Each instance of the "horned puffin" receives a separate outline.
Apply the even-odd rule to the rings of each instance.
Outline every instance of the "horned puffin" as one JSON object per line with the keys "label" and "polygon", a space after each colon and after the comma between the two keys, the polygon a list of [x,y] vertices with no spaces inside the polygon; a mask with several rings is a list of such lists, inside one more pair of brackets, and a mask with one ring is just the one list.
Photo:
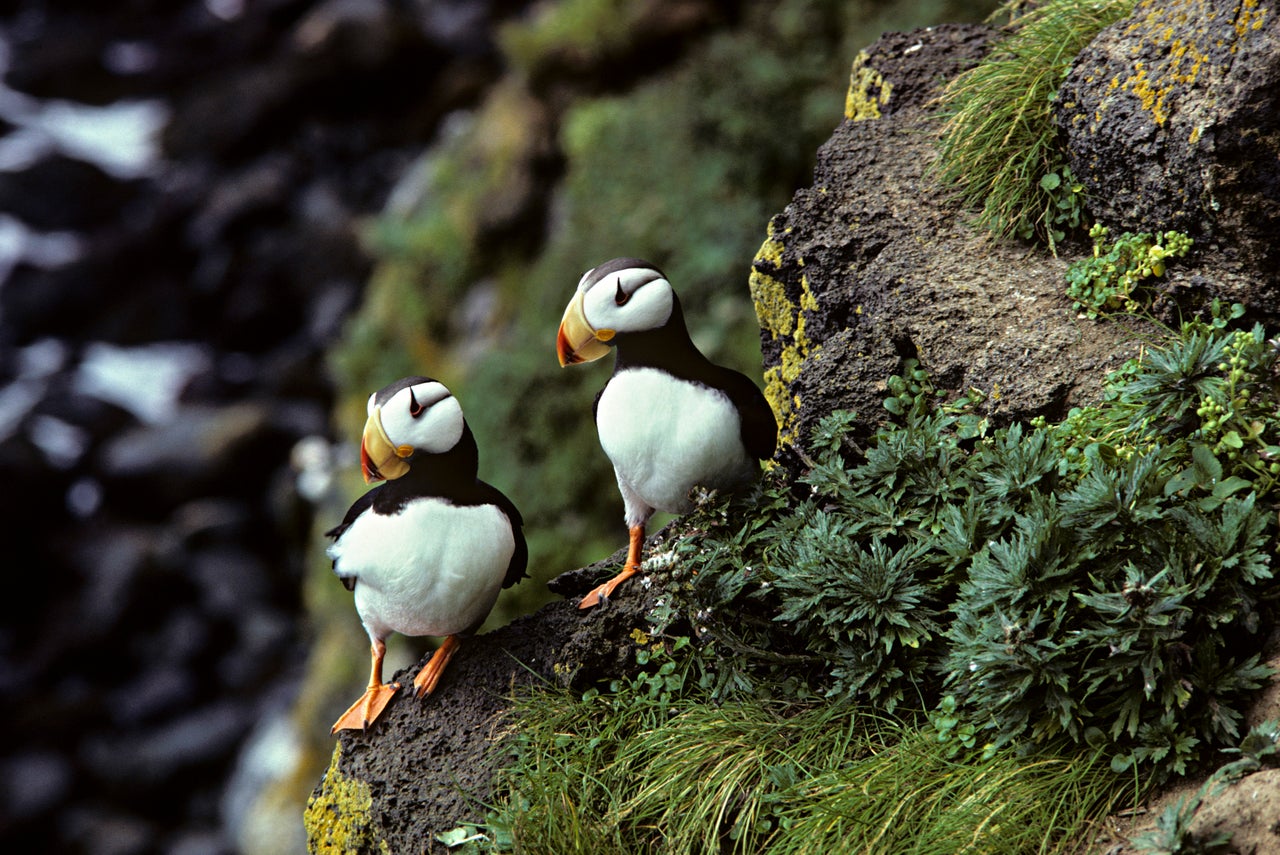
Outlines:
{"label": "horned puffin", "polygon": [[637,258],[614,258],[584,273],[557,331],[557,350],[561,367],[596,360],[613,349],[616,354],[613,375],[595,400],[594,415],[601,444],[614,467],[629,532],[629,550],[622,572],[584,596],[578,607],[588,609],[611,595],[619,583],[638,572],[646,524],[656,509],[680,514],[691,508],[690,492],[695,486],[724,490],[743,486],[759,474],[759,462],[774,455],[778,427],[773,411],[756,384],[741,373],[710,362],[691,341],[679,301],[668,279],[655,265]]}
{"label": "horned puffin", "polygon": [[477,478],[478,448],[459,403],[444,384],[424,376],[401,378],[370,396],[361,445],[362,472],[366,483],[385,481],[355,501],[340,524],[327,532],[334,572],[353,594],[356,609],[371,641],[372,664],[368,690],[333,724],[332,734],[344,729],[363,730],[377,719],[401,685],[381,681],[385,640],[393,631],[410,636],[448,636],[413,681],[417,698],[432,692],[462,637],[475,632],[487,617],[501,589],[515,584],[525,575],[528,553],[519,510],[501,491]]}

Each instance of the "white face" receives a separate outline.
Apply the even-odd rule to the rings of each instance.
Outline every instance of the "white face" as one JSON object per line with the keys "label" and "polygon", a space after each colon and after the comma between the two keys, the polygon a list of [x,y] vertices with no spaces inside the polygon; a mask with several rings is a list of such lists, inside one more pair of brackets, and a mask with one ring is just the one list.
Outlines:
{"label": "white face", "polygon": [[464,419],[461,406],[444,385],[435,381],[426,381],[398,390],[379,405],[377,392],[369,398],[367,409],[370,417],[380,408],[383,429],[394,447],[410,446],[413,450],[434,454],[448,451],[456,445],[463,433]]}
{"label": "white face", "polygon": [[611,330],[615,333],[640,332],[659,328],[666,324],[672,314],[673,292],[670,284],[659,270],[645,266],[632,266],[601,273],[602,268],[608,268],[611,262],[586,272],[579,283],[578,290],[583,293],[585,318],[594,330]]}

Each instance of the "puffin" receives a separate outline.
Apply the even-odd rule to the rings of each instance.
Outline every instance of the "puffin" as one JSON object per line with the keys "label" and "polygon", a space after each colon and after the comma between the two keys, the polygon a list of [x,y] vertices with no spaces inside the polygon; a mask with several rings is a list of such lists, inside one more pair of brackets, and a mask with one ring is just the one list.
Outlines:
{"label": "puffin", "polygon": [[361,470],[366,483],[383,482],[353,503],[341,523],[327,532],[334,572],[354,597],[355,608],[371,641],[371,674],[366,692],[337,720],[331,731],[368,729],[400,688],[400,683],[382,683],[385,640],[393,631],[410,636],[446,636],[445,640],[412,682],[418,699],[433,692],[462,638],[479,630],[502,590],[524,579],[528,556],[521,513],[507,496],[478,477],[478,448],[459,403],[444,384],[422,375],[396,380],[370,396],[361,445]]}
{"label": "puffin", "polygon": [[618,585],[638,572],[647,523],[656,510],[680,514],[692,508],[691,490],[696,486],[725,492],[741,487],[759,476],[760,462],[774,456],[779,429],[772,409],[757,385],[740,372],[714,364],[697,349],[688,332],[679,300],[663,271],[646,260],[625,257],[612,259],[583,274],[558,329],[557,352],[561,367],[597,360],[612,350],[616,353],[613,374],[592,405],[600,443],[614,468],[629,533],[628,553],[622,571],[590,592],[578,604],[586,610],[609,598]]}

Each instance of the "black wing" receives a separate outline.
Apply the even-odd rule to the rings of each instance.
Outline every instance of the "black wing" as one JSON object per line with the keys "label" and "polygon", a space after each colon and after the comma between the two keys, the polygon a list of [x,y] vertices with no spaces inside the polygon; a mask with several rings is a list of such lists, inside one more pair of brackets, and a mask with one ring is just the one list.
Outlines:
{"label": "black wing", "polygon": [[[326,536],[336,540],[352,525],[357,518],[372,507],[376,494],[382,487],[378,487],[363,494],[348,510],[342,522],[338,525],[325,532]],[[358,576],[344,574],[338,569],[336,559],[333,563],[334,572],[348,591],[354,591]]]}
{"label": "black wing", "polygon": [[724,367],[722,377],[717,385],[723,389],[739,413],[741,436],[745,449],[757,459],[766,460],[773,456],[777,445],[778,427],[774,413],[766,398],[754,382],[739,372]]}
{"label": "black wing", "polygon": [[498,507],[507,517],[510,522],[515,544],[515,548],[502,584],[503,589],[511,587],[527,577],[528,547],[523,531],[523,518],[515,504],[501,491],[484,481],[477,481],[477,486],[482,492],[484,501]]}

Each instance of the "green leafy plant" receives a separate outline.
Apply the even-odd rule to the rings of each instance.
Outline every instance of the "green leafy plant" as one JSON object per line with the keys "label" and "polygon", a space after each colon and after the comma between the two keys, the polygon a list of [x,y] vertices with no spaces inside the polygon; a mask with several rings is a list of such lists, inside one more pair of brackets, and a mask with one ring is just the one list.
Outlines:
{"label": "green leafy plant", "polygon": [[[834,412],[819,423],[806,450],[808,472],[789,482],[776,470],[733,499],[704,495],[668,536],[669,560],[649,571],[664,593],[637,642],[633,673],[582,693],[545,689],[519,701],[512,737],[500,746],[517,759],[502,775],[487,829],[499,847],[528,852],[724,851],[793,853],[864,847],[872,851],[1069,851],[1092,817],[1161,780],[1201,766],[1226,745],[1241,746],[1216,779],[1245,774],[1278,756],[1274,725],[1241,736],[1242,703],[1271,674],[1254,653],[1274,618],[1275,481],[1265,456],[1280,425],[1274,347],[1260,329],[1232,330],[1238,311],[1219,308],[1212,318],[1192,322],[1109,377],[1101,403],[1074,411],[1065,421],[993,428],[978,415],[984,397],[975,391],[944,402],[917,362],[886,383],[896,420],[855,443],[856,416]],[[1151,835],[1152,852],[1209,852],[1221,841],[1193,839],[1187,829],[1198,802],[1171,807]],[[1257,422],[1255,442],[1233,459],[1218,441],[1225,430]],[[1228,405],[1226,414],[1202,412],[1205,397]]]}
{"label": "green leafy plant", "polygon": [[1187,235],[1169,230],[1158,236],[1143,232],[1139,233],[1123,232],[1108,246],[1109,229],[1096,223],[1089,231],[1093,244],[1093,254],[1070,265],[1066,276],[1068,284],[1067,295],[1074,300],[1074,307],[1092,318],[1103,312],[1119,310],[1133,312],[1141,307],[1134,292],[1146,279],[1163,276],[1168,258],[1182,258],[1189,250],[1193,242]]}
{"label": "green leafy plant", "polygon": [[1129,15],[1134,5],[1133,0],[1052,0],[1026,8],[1021,2],[1008,2],[1000,9],[1010,17],[1008,32],[977,66],[958,75],[945,89],[942,100],[945,121],[937,166],[940,179],[953,186],[961,203],[978,210],[977,223],[1002,236],[1038,237],[1054,252],[1068,230],[1081,226],[1084,219],[1083,188],[1074,179],[1066,165],[1067,158],[1058,141],[1052,115],[1053,101],[1073,59],[1104,27]]}
{"label": "green leafy plant", "polygon": [[[698,534],[676,544],[686,571],[676,597],[704,628],[696,646],[716,696],[814,694],[889,710],[935,707],[943,732],[973,746],[1048,745],[1060,740],[1102,750],[1117,771],[1133,768],[1158,778],[1184,773],[1209,750],[1238,738],[1241,701],[1271,673],[1255,656],[1231,651],[1257,649],[1272,587],[1274,440],[1279,429],[1274,347],[1260,329],[1234,331],[1209,320],[1194,322],[1111,377],[1103,403],[1074,411],[1063,423],[993,429],[975,417],[980,394],[942,404],[922,368],[912,363],[888,383],[890,411],[900,417],[858,448],[847,442],[848,414],[831,415],[815,431],[800,501],[783,502],[784,486],[767,483],[738,503],[713,504],[690,519]],[[1233,428],[1242,439],[1239,450],[1221,440]],[[669,606],[665,622],[682,613]]]}
{"label": "green leafy plant", "polygon": [[[1056,252],[1056,245],[1066,237],[1069,232],[1079,229],[1086,220],[1086,198],[1083,184],[1076,180],[1069,167],[1064,165],[1057,171],[1048,173],[1041,178],[1039,186],[1044,196],[1044,206],[1041,222],[1047,242],[1051,250]],[[1034,230],[1023,229],[1019,234],[1025,239],[1032,237]]]}

